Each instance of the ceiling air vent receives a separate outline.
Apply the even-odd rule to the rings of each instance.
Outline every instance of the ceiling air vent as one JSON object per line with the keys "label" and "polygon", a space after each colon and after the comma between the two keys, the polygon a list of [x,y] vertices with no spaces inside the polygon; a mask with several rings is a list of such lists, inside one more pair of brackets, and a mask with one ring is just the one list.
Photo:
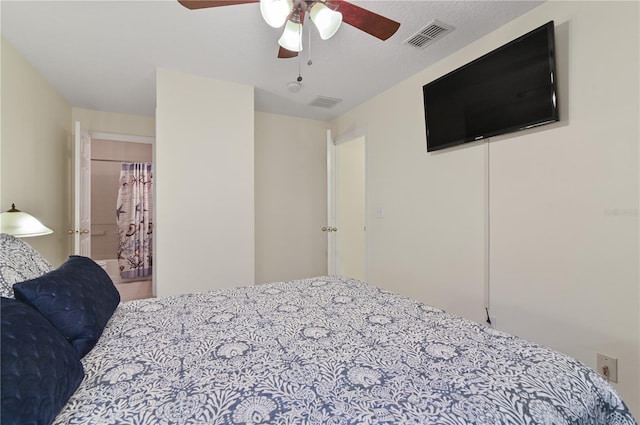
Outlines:
{"label": "ceiling air vent", "polygon": [[453,26],[441,22],[437,20],[434,20],[416,33],[403,42],[403,44],[407,44],[419,49],[423,49],[455,29]]}
{"label": "ceiling air vent", "polygon": [[318,96],[317,98],[312,101],[309,105],[324,108],[331,108],[342,101],[342,99],[330,98],[331,97]]}

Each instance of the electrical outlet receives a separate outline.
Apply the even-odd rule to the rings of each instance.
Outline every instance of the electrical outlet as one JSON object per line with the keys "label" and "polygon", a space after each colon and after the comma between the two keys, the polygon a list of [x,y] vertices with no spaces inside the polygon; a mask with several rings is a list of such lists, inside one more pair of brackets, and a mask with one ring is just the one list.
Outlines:
{"label": "electrical outlet", "polygon": [[601,375],[611,382],[618,383],[617,359],[598,353],[597,352],[596,365],[596,371]]}

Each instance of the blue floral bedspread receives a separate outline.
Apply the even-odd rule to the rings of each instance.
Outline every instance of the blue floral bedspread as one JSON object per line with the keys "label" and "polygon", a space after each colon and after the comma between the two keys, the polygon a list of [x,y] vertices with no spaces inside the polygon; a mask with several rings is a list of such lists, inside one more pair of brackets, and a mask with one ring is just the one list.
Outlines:
{"label": "blue floral bedspread", "polygon": [[636,424],[634,419],[614,390],[597,373],[571,358],[538,345],[446,313],[416,301],[395,295],[358,281],[335,277],[333,276],[124,303],[119,306],[95,348],[83,360],[87,377],[54,422],[58,424],[469,424]]}

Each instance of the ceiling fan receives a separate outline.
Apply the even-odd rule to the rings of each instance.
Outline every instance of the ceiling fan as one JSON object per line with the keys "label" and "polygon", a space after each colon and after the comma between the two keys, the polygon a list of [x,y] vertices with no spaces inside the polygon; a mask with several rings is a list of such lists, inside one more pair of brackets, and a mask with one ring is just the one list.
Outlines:
{"label": "ceiling fan", "polygon": [[382,40],[386,40],[398,30],[400,23],[343,0],[177,0],[181,4],[190,10],[259,2],[262,16],[269,25],[275,28],[285,26],[284,32],[278,41],[279,47],[278,58],[289,58],[297,56],[302,49],[302,30],[305,14],[309,14],[311,20],[317,28],[323,40],[329,39],[336,33],[342,22],[346,23]]}

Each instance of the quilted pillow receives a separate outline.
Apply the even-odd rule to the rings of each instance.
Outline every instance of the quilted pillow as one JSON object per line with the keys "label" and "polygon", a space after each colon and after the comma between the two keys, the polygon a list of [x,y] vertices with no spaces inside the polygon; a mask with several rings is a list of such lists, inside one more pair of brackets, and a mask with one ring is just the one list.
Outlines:
{"label": "quilted pillow", "polygon": [[15,283],[34,278],[52,270],[52,266],[35,250],[28,244],[20,239],[8,234],[0,233],[0,295],[4,297],[13,298],[14,296],[12,287]]}
{"label": "quilted pillow", "polygon": [[84,372],[77,352],[53,326],[49,321],[32,308],[16,300],[2,297],[1,304],[1,394],[1,421],[2,425],[37,424],[50,424],[79,385],[83,378]]}
{"label": "quilted pillow", "polygon": [[56,328],[75,348],[81,358],[85,355],[94,347],[102,333],[104,328],[120,301],[120,295],[109,276],[99,265],[89,258],[81,256],[72,256],[58,268],[39,277],[14,285],[15,298],[35,308],[44,316],[51,321]]}

